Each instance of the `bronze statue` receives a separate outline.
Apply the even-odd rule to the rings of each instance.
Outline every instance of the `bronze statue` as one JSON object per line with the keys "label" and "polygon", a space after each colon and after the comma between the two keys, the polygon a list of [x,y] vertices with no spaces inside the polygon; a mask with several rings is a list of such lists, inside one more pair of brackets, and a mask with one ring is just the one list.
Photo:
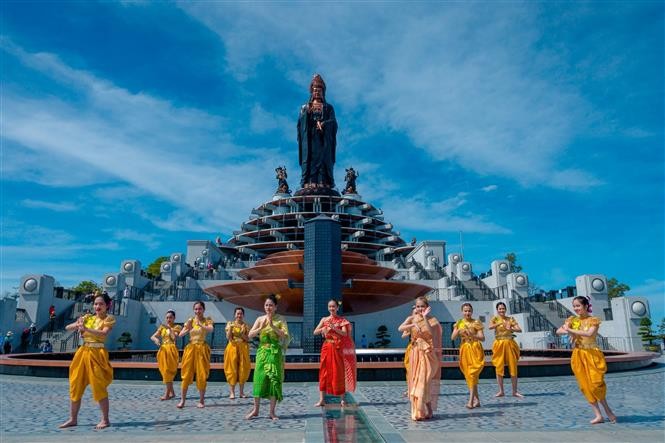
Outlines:
{"label": "bronze statue", "polygon": [[278,185],[276,193],[291,194],[291,190],[290,190],[286,179],[288,176],[287,171],[285,166],[280,166],[275,169],[276,174],[276,178],[278,181]]}
{"label": "bronze statue", "polygon": [[353,169],[355,168],[351,167],[344,170],[346,171],[345,180],[346,184],[344,189],[343,194],[357,194],[356,183],[356,178],[360,175]]}
{"label": "bronze statue", "polygon": [[310,100],[301,107],[297,125],[297,134],[299,150],[299,162],[302,171],[301,184],[302,189],[298,192],[302,194],[339,194],[333,189],[335,185],[333,171],[336,154],[336,140],[337,124],[333,106],[325,101],[326,84],[320,75],[316,74],[313,78],[310,85]]}

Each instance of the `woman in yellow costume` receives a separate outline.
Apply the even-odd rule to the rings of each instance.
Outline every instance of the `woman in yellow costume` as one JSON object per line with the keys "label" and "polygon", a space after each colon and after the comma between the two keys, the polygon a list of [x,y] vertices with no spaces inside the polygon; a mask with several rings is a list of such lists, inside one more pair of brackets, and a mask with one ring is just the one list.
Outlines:
{"label": "woman in yellow costume", "polygon": [[96,293],[93,306],[96,315],[87,314],[81,317],[77,321],[66,326],[66,330],[71,331],[78,330],[85,341],[75,354],[69,369],[70,397],[70,418],[59,427],[62,428],[76,426],[81,403],[81,399],[87,386],[91,386],[93,398],[100,406],[102,418],[95,428],[102,429],[110,426],[109,415],[109,404],[107,388],[113,380],[113,370],[110,365],[108,353],[104,345],[107,336],[115,324],[115,318],[107,313],[111,300],[108,295]]}
{"label": "woman in yellow costume", "polygon": [[178,369],[179,359],[179,353],[175,342],[182,328],[180,325],[175,325],[175,311],[167,310],[165,317],[165,323],[159,326],[156,332],[151,336],[151,340],[160,348],[157,354],[158,367],[166,388],[165,394],[159,400],[168,400],[175,397],[175,393],[173,387],[173,381]]}
{"label": "woman in yellow costume", "polygon": [[230,393],[229,398],[235,399],[235,386],[239,383],[239,394],[241,398],[245,398],[244,389],[244,385],[248,378],[250,372],[249,335],[249,328],[244,319],[245,310],[241,307],[236,307],[234,311],[234,321],[228,322],[225,329],[228,342],[224,352],[224,371],[226,379],[230,387]]}
{"label": "woman in yellow costume", "polygon": [[203,301],[198,301],[193,304],[194,317],[188,319],[178,336],[182,337],[189,333],[191,338],[184,351],[181,366],[181,400],[177,405],[178,408],[184,408],[188,387],[196,376],[196,384],[200,397],[197,408],[205,408],[205,395],[207,383],[207,379],[210,371],[210,348],[206,341],[206,334],[213,331],[213,320],[209,317],[204,317],[205,305]]}
{"label": "woman in yellow costume", "polygon": [[472,318],[473,310],[471,303],[463,303],[462,308],[463,318],[456,323],[450,339],[454,340],[460,335],[462,342],[459,351],[459,366],[464,375],[469,391],[469,400],[466,406],[469,409],[480,407],[480,402],[478,394],[478,380],[484,366],[484,352],[481,342],[485,340],[483,329],[484,327],[481,322]]}
{"label": "woman in yellow costume", "polygon": [[514,332],[522,332],[521,328],[514,318],[506,316],[507,306],[502,302],[496,303],[497,316],[492,317],[488,329],[495,329],[495,339],[492,350],[492,362],[495,368],[496,377],[499,390],[495,397],[504,397],[504,386],[503,381],[505,366],[508,365],[512,386],[512,396],[522,398],[524,396],[517,391],[518,361],[520,357],[520,349],[514,338]]}
{"label": "woman in yellow costume", "polygon": [[594,424],[602,423],[604,420],[598,403],[602,405],[610,422],[615,423],[617,419],[606,401],[606,385],[604,381],[604,375],[607,370],[606,362],[603,353],[599,348],[596,341],[600,320],[596,317],[590,316],[592,309],[588,299],[582,296],[578,296],[573,299],[573,308],[577,316],[570,316],[557,331],[558,335],[568,334],[573,345],[573,350],[571,358],[571,366],[578,383],[580,390],[590,404],[595,416],[589,423]]}
{"label": "woman in yellow costume", "polygon": [[411,316],[397,328],[402,332],[409,331],[412,345],[410,350],[408,375],[408,393],[411,406],[411,418],[418,421],[432,418],[437,406],[441,375],[441,348],[442,332],[440,324],[436,318],[430,315],[431,308],[426,297],[416,297],[415,314]]}
{"label": "woman in yellow costume", "polygon": [[259,336],[259,345],[256,354],[253,384],[254,407],[245,417],[247,420],[258,416],[261,398],[270,398],[270,410],[269,415],[272,420],[278,420],[275,410],[277,402],[283,399],[282,387],[284,378],[284,354],[289,342],[289,335],[286,320],[276,314],[277,304],[277,296],[270,294],[265,301],[264,308],[266,314],[257,318],[249,333],[249,339]]}

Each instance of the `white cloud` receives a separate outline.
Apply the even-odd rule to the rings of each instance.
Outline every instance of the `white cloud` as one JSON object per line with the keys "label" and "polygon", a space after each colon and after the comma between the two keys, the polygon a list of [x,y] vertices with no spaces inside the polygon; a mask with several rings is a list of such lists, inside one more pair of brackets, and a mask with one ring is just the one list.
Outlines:
{"label": "white cloud", "polygon": [[365,4],[350,8],[328,5],[267,6],[258,8],[251,4],[215,5],[188,2],[180,4],[183,9],[215,31],[224,42],[228,69],[241,81],[253,75],[257,66],[268,56],[291,60],[287,77],[301,85],[307,85],[312,72],[321,72],[328,81],[329,96],[347,109],[363,109],[362,116],[355,125],[357,130],[383,131],[394,130],[403,133],[437,160],[452,160],[467,169],[483,175],[506,176],[524,185],[540,185],[564,189],[586,189],[601,183],[588,171],[562,168],[559,162],[570,142],[591,123],[593,111],[580,92],[559,76],[556,67],[566,62],[555,54],[539,50],[542,33],[537,6],[509,5],[488,9],[483,15],[467,5],[448,4],[405,7],[395,4],[389,6]]}
{"label": "white cloud", "polygon": [[498,189],[498,186],[493,184],[481,188],[482,191],[486,192],[490,192],[494,191]]}
{"label": "white cloud", "polygon": [[[67,91],[83,98],[78,103],[70,103],[53,96],[36,99],[14,85],[6,85],[3,95],[4,116],[2,137],[25,150],[33,165],[33,175],[45,176],[53,171],[53,165],[67,165],[72,171],[87,170],[83,179],[74,173],[73,186],[100,176],[99,184],[114,179],[127,183],[129,187],[169,203],[183,213],[169,216],[168,222],[152,217],[156,224],[180,230],[191,229],[191,219],[205,219],[211,231],[235,229],[247,217],[253,205],[257,204],[257,195],[265,195],[272,185],[274,167],[283,161],[276,149],[240,146],[232,142],[226,134],[230,132],[224,119],[196,109],[176,106],[167,101],[141,93],[132,93],[86,72],[70,68],[52,54],[30,54],[3,38],[0,48],[16,57],[22,63],[66,87]],[[60,170],[58,183],[67,183],[68,171]],[[17,175],[19,167],[10,161],[9,169]],[[112,190],[97,191],[108,197]],[[48,178],[40,181],[48,184]]]}
{"label": "white cloud", "polygon": [[69,212],[78,210],[78,206],[71,203],[63,202],[60,203],[29,199],[25,199],[21,201],[21,205],[28,208],[45,209],[57,212]]}

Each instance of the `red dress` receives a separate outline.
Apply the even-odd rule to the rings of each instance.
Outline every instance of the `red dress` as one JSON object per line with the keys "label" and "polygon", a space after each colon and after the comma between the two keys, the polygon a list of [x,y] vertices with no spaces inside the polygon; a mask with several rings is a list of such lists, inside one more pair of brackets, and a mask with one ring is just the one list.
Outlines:
{"label": "red dress", "polygon": [[[356,381],[356,363],[355,348],[353,342],[348,335],[342,336],[330,330],[325,336],[321,350],[319,380],[319,390],[325,392],[330,395],[340,396],[347,392],[351,392],[355,391]],[[349,335],[351,331],[351,325],[347,320],[342,317],[328,317],[324,324],[329,327],[333,326],[339,330],[346,326]]]}

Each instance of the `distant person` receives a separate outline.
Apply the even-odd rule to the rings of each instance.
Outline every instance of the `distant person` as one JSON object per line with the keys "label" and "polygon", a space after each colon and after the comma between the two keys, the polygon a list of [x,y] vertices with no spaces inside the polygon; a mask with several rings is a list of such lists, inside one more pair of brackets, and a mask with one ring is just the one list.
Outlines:
{"label": "distant person", "polygon": [[47,340],[41,343],[40,350],[42,353],[48,353],[53,352],[53,349],[51,344],[50,341]]}
{"label": "distant person", "polygon": [[20,352],[27,352],[31,331],[30,333],[30,328],[24,328],[21,335],[20,340]]}
{"label": "distant person", "polygon": [[69,372],[70,418],[58,427],[65,428],[76,426],[82,398],[87,386],[91,385],[93,398],[99,404],[102,416],[95,429],[102,429],[110,426],[109,413],[108,387],[113,379],[113,370],[109,362],[109,356],[105,346],[105,341],[115,322],[115,318],[107,313],[111,301],[108,295],[97,293],[94,302],[95,315],[86,315],[78,318],[76,322],[69,324],[64,328],[68,331],[77,330],[83,338],[84,343],[76,352],[70,365]]}
{"label": "distant person", "polygon": [[56,316],[56,312],[55,307],[56,306],[52,305],[49,308],[49,325],[48,330],[49,332],[53,332],[55,324]]}
{"label": "distant person", "polygon": [[568,334],[573,344],[573,350],[570,362],[580,390],[590,405],[595,415],[589,423],[594,424],[604,423],[604,419],[599,404],[603,407],[610,422],[616,424],[617,418],[606,401],[606,392],[607,388],[604,379],[607,368],[606,360],[596,341],[599,326],[601,322],[597,317],[591,316],[591,305],[588,298],[582,296],[578,296],[573,299],[573,309],[577,315],[569,317],[556,332],[560,335]]}
{"label": "distant person", "polygon": [[235,385],[239,384],[239,394],[240,398],[245,398],[244,386],[249,377],[250,370],[251,366],[250,362],[249,341],[249,326],[244,320],[245,310],[241,307],[236,307],[234,311],[234,320],[227,323],[225,331],[228,342],[224,352],[224,370],[225,376],[230,388],[229,399],[235,399]]}
{"label": "distant person", "polygon": [[520,349],[514,339],[514,332],[523,332],[514,318],[506,316],[507,306],[502,302],[498,302],[496,306],[497,315],[491,319],[488,328],[495,331],[495,339],[492,350],[492,362],[495,368],[496,378],[499,389],[495,397],[504,397],[504,391],[503,379],[506,364],[509,368],[509,372],[511,379],[513,397],[523,398],[523,395],[518,392],[517,387],[518,363],[520,356]]}
{"label": "distant person", "polygon": [[361,341],[361,348],[368,348],[368,342],[365,334],[362,334]]}
{"label": "distant person", "polygon": [[6,354],[11,354],[12,352],[12,343],[13,333],[12,331],[8,331],[5,336],[4,338],[3,347],[3,353]]}
{"label": "distant person", "polygon": [[462,308],[463,318],[458,321],[455,325],[451,336],[451,340],[455,340],[460,335],[462,342],[459,349],[459,366],[465,378],[469,391],[469,399],[466,405],[468,409],[476,408],[481,406],[478,394],[478,380],[484,366],[484,352],[481,342],[485,340],[483,323],[478,320],[472,318],[473,312],[473,306],[469,303],[463,303]]}
{"label": "distant person", "polygon": [[179,361],[179,353],[176,344],[176,340],[182,328],[180,325],[174,325],[176,311],[169,309],[166,313],[164,322],[150,338],[159,348],[157,355],[158,368],[166,388],[165,394],[159,400],[168,400],[175,397],[175,393],[173,387],[173,381],[177,372]]}

